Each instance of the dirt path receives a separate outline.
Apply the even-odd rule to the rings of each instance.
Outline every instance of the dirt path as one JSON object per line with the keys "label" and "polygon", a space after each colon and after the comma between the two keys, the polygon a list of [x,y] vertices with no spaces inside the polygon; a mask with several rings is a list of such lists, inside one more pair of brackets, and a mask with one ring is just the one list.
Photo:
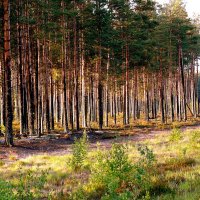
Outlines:
{"label": "dirt path", "polygon": [[[4,162],[11,162],[34,155],[41,155],[45,154],[52,155],[62,155],[70,153],[72,150],[72,145],[74,141],[74,137],[80,137],[81,134],[76,134],[70,137],[71,138],[66,138],[66,135],[60,134],[51,134],[50,136],[46,136],[41,138],[32,137],[28,138],[23,138],[15,141],[15,147],[9,148],[1,144],[0,145],[0,159]],[[109,136],[112,136],[117,132],[107,131],[101,132],[97,131],[88,134],[90,143],[90,148],[93,149],[97,147],[97,144],[104,148],[110,148],[113,142],[121,143],[132,142],[134,143],[151,139],[155,138],[156,135],[162,135],[164,136],[170,134],[170,130],[164,130],[160,131],[140,129],[133,129],[127,131],[131,134],[128,136],[121,136],[114,138]],[[196,130],[200,129],[200,125],[196,126],[193,126],[180,128],[182,131],[191,130]],[[116,134],[120,134],[120,130],[119,132]],[[104,137],[108,135],[109,137]]]}

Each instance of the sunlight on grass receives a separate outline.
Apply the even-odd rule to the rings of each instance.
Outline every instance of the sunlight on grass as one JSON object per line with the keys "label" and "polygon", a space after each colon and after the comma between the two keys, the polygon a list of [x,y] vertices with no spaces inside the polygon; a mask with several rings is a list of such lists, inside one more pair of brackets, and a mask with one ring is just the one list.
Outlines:
{"label": "sunlight on grass", "polygon": [[[200,140],[199,142],[200,131],[188,131],[182,132],[177,129],[173,129],[170,134],[164,134],[156,136],[154,139],[133,143],[129,142],[126,144],[128,159],[132,164],[139,162],[140,158],[140,152],[137,151],[139,145],[146,145],[154,152],[156,161],[153,167],[155,171],[151,176],[151,183],[146,196],[150,195],[152,199],[190,199],[191,197],[198,200],[200,187]],[[90,182],[92,179],[90,177],[99,158],[99,151],[102,155],[109,151],[99,145],[98,144],[97,149],[89,150],[87,157],[82,164],[84,167],[80,170],[77,171],[73,169],[71,163],[72,159],[72,155],[50,156],[47,154],[32,156],[16,161],[13,154],[9,158],[12,162],[6,164],[3,162],[0,163],[1,168],[0,169],[1,179],[9,181],[18,188],[20,184],[24,185],[20,181],[20,176],[26,176],[30,169],[32,174],[30,178],[34,178],[34,180],[39,180],[42,172],[46,173],[46,180],[41,193],[44,198],[48,192],[52,199],[85,199],[100,199],[107,189],[102,184],[101,182]],[[129,186],[125,183],[117,189],[117,194],[119,194]],[[138,199],[143,198],[144,194],[142,196],[138,195]]]}

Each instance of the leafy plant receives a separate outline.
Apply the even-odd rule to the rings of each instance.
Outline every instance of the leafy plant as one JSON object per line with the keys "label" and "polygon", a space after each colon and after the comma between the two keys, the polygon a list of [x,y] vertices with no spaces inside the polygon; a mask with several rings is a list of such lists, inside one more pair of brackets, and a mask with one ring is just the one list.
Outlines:
{"label": "leafy plant", "polygon": [[72,151],[73,151],[72,154],[72,158],[71,165],[73,169],[77,170],[82,168],[83,166],[84,161],[87,157],[88,151],[88,143],[87,134],[85,130],[83,133],[83,135],[80,139],[76,140],[73,146]]}
{"label": "leafy plant", "polygon": [[150,171],[152,171],[152,168],[154,159],[154,155],[152,151],[146,147],[140,146],[138,149],[141,155],[140,160],[134,165],[128,157],[128,150],[127,146],[119,144],[114,144],[109,152],[105,153],[99,152],[97,158],[97,163],[93,165],[90,181],[90,186],[96,186],[96,191],[100,190],[102,192],[101,199],[104,200],[112,200],[110,199],[122,200],[135,199],[139,197],[140,195],[145,194],[144,197],[148,199],[149,194],[148,191],[151,185]]}
{"label": "leafy plant", "polygon": [[150,150],[147,146],[143,146],[139,145],[138,148],[138,150],[141,156],[140,160],[135,164],[136,173],[135,174],[135,178],[136,182],[135,183],[139,186],[137,187],[143,190],[147,192],[145,193],[148,193],[148,191],[151,187],[151,176],[153,172],[154,173],[153,169],[153,165],[155,161],[155,155],[154,155],[152,150]]}

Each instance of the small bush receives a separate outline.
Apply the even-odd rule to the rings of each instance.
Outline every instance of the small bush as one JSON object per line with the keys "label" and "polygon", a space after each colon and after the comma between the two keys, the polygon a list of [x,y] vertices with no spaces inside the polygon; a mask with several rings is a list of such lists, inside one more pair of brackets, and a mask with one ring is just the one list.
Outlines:
{"label": "small bush", "polygon": [[182,138],[181,134],[181,130],[177,128],[172,129],[172,132],[171,132],[169,140],[172,142],[177,142],[181,140]]}
{"label": "small bush", "polygon": [[136,163],[135,167],[137,170],[136,176],[137,182],[138,183],[141,185],[142,185],[142,190],[148,191],[150,189],[151,185],[151,176],[154,172],[154,168],[153,165],[155,161],[155,155],[154,155],[152,150],[151,150],[146,146],[140,146],[139,145],[138,150],[141,156],[140,160]]}
{"label": "small bush", "polygon": [[77,170],[82,168],[83,166],[84,161],[87,157],[88,151],[88,143],[86,131],[85,132],[84,130],[83,135],[80,139],[76,140],[73,146],[72,150],[73,152],[72,151],[72,156],[71,165],[73,169]]}
{"label": "small bush", "polygon": [[[146,147],[139,146],[138,149],[141,155],[141,159],[135,164],[130,161],[128,157],[128,149],[126,146],[118,144],[114,144],[111,149],[111,150],[106,153],[98,151],[97,162],[93,166],[91,170],[91,175],[89,183],[86,187],[86,191],[90,190],[91,199],[96,199],[100,196],[102,200],[113,200],[111,199],[121,200],[136,199],[139,197],[145,199],[150,199],[148,190],[149,190],[151,186],[151,182],[150,173],[154,170],[152,170],[154,159],[153,152]],[[101,194],[98,193],[101,192]]]}

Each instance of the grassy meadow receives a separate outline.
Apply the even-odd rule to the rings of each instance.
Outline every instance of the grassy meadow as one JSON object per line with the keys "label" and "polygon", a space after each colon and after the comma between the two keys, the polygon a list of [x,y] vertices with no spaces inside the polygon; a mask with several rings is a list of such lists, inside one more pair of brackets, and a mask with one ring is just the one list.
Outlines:
{"label": "grassy meadow", "polygon": [[60,200],[64,199],[75,200],[96,200],[100,199],[107,200],[126,200],[130,199],[153,200],[169,200],[173,199],[180,200],[200,200],[200,131],[188,131],[182,132],[177,128],[172,130],[170,134],[163,133],[152,139],[148,139],[141,142],[127,142],[123,144],[119,144],[113,140],[112,148],[108,149],[99,144],[96,149],[90,150],[86,132],[80,140],[75,141],[71,154],[63,155],[50,156],[46,154],[31,156],[16,161],[10,156],[10,162],[0,161],[0,200],[25,199],[54,199]]}

